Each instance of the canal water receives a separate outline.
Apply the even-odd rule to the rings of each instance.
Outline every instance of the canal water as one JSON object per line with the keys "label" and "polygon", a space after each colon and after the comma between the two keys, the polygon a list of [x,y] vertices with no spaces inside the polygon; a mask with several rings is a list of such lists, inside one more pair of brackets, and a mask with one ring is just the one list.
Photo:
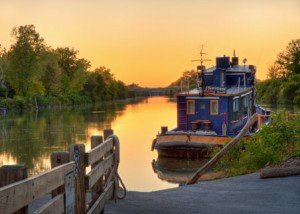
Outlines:
{"label": "canal water", "polygon": [[[54,151],[67,151],[70,144],[86,144],[86,150],[90,150],[90,137],[94,135],[103,135],[104,128],[112,128],[120,139],[121,147],[121,161],[119,169],[120,174],[129,190],[134,191],[152,191],[175,187],[186,182],[191,175],[208,160],[185,160],[165,158],[158,158],[156,152],[151,152],[151,143],[162,126],[167,126],[170,128],[176,127],[176,101],[165,97],[151,97],[129,102],[121,102],[89,107],[77,107],[73,109],[55,110],[42,110],[38,112],[18,114],[12,112],[5,116],[0,116],[0,166],[6,164],[26,164],[29,170],[29,175],[34,175],[43,171],[50,169],[50,154]],[[209,173],[203,176],[203,179],[209,179],[221,177],[223,174],[215,173]],[[277,112],[278,108],[270,108]]]}
{"label": "canal water", "polygon": [[175,101],[165,97],[151,97],[140,100],[131,102],[112,103],[99,106],[87,107],[80,107],[70,110],[42,110],[38,112],[18,114],[14,113],[10,113],[6,116],[0,117],[0,166],[6,164],[17,164],[22,163],[27,165],[31,175],[50,169],[50,154],[54,151],[66,151],[69,145],[75,143],[82,143],[86,145],[86,150],[90,150],[90,137],[93,135],[102,135],[105,128],[112,128],[120,139],[121,147],[121,161],[119,169],[120,174],[129,190],[138,191],[151,191],[164,189],[178,186],[178,183],[183,183],[197,168],[203,164],[203,160],[199,161],[185,161],[161,158],[157,159],[157,153],[151,151],[151,144],[161,126],[175,127],[176,123],[176,105]]}

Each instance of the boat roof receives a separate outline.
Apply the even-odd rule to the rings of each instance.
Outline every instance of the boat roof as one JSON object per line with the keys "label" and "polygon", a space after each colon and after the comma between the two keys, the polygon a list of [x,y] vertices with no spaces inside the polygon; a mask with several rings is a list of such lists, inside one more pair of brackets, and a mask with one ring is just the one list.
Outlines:
{"label": "boat roof", "polygon": [[[256,66],[254,66],[251,68],[250,68],[251,66],[249,65],[233,65],[235,66],[228,67],[226,70],[226,71],[231,72],[253,72],[251,71],[256,70]],[[212,73],[215,69],[216,71],[216,67],[214,65],[213,67],[208,68],[204,71],[204,75],[206,73]]]}
{"label": "boat roof", "polygon": [[[222,93],[204,93],[204,96],[233,96],[243,94],[248,92],[252,90],[252,88],[250,87],[231,87],[227,89],[226,88],[226,93],[220,94]],[[200,90],[197,88],[194,89],[186,91],[179,92],[178,95],[183,95],[188,96],[186,95],[196,96],[200,94]]]}

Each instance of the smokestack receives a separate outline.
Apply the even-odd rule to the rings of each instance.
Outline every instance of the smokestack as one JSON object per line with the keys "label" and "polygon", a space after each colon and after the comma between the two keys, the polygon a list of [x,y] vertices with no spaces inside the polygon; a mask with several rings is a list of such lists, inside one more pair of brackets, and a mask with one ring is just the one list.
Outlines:
{"label": "smokestack", "polygon": [[240,58],[236,57],[235,49],[234,48],[232,60],[230,64],[232,65],[230,66],[234,66],[239,64],[239,59]]}

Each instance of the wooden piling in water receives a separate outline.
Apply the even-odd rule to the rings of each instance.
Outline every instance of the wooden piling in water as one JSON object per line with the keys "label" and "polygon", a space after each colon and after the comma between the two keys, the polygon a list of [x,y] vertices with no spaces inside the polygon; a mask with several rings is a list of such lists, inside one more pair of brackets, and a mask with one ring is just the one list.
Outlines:
{"label": "wooden piling in water", "polygon": [[[69,162],[70,161],[70,157],[69,152],[61,151],[56,151],[51,153],[51,168],[53,168]],[[52,191],[52,198],[53,198],[58,195],[64,192],[64,185],[63,185]]]}
{"label": "wooden piling in water", "polygon": [[83,144],[75,144],[70,146],[70,160],[75,161],[75,194],[76,198],[75,199],[76,203],[75,208],[75,213],[77,214],[81,214],[86,212],[86,196],[85,179],[86,171],[85,160],[84,155],[85,157],[85,145]]}
{"label": "wooden piling in water", "polygon": [[[0,169],[0,187],[2,187],[10,184],[27,178],[28,176],[28,170],[26,166],[22,164],[18,164],[20,165],[3,165]],[[16,214],[27,214],[28,212],[28,206],[24,206],[24,207],[13,213]]]}

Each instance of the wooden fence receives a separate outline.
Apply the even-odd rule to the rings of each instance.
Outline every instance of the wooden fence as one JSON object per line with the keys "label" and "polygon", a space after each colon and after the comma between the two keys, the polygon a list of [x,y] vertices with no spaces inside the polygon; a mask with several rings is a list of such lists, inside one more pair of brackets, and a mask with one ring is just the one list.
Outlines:
{"label": "wooden fence", "polygon": [[[52,199],[33,212],[37,214],[43,213],[103,213],[105,204],[110,199],[117,199],[117,192],[119,188],[119,177],[117,172],[120,159],[120,147],[118,137],[113,134],[113,129],[104,130],[104,142],[102,136],[91,136],[91,150],[86,152],[84,144],[79,144],[71,145],[69,152],[53,152],[51,155],[51,170],[42,173],[27,179],[27,169],[24,165],[2,166],[0,170],[0,205],[0,213],[28,213],[28,206],[29,204],[45,195],[52,194]],[[86,196],[89,191],[91,192],[91,201],[86,201]],[[90,172],[86,173],[86,167],[91,166]]]}

